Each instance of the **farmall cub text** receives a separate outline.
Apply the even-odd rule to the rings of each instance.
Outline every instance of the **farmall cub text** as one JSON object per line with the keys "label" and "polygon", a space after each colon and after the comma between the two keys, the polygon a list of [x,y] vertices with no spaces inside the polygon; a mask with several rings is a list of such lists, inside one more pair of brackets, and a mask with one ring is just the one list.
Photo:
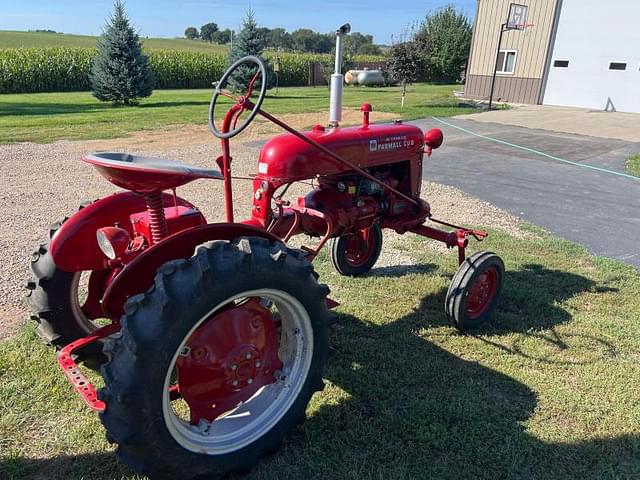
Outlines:
{"label": "farmall cub text", "polygon": [[[330,289],[319,283],[311,262],[326,243],[330,241],[332,263],[340,274],[354,276],[370,271],[381,251],[384,228],[423,235],[458,249],[460,266],[446,295],[445,311],[455,327],[463,331],[486,320],[496,305],[504,275],[503,261],[493,253],[481,252],[465,257],[469,235],[481,240],[487,234],[433,220],[428,203],[420,199],[423,156],[442,144],[442,132],[434,128],[425,134],[417,127],[401,123],[369,125],[370,105],[364,103],[362,126],[339,128],[343,80],[341,73],[342,38],[349,30],[348,24],[337,31],[335,74],[331,78],[330,125],[300,133],[261,109],[268,83],[264,64],[256,57],[244,57],[229,68],[215,88],[210,108],[210,127],[221,141],[222,155],[216,160],[219,170],[199,168],[169,160],[116,153],[100,153],[83,158],[112,183],[126,190],[82,206],[76,214],[52,227],[48,242],[39,247],[32,259],[33,280],[28,286],[39,336],[58,349],[58,364],[86,403],[99,413],[110,441],[118,444],[118,456],[134,470],[155,478],[216,478],[234,470],[245,469],[276,448],[290,429],[303,418],[311,395],[323,387],[322,373],[327,354],[327,311],[338,304],[327,297]],[[254,178],[251,219],[235,223],[233,217],[230,139],[245,129],[258,114],[286,130],[263,145]],[[223,181],[227,222],[209,224],[194,205],[176,195],[175,188],[198,179]],[[282,198],[291,183],[313,180],[313,190],[293,203]],[[106,385],[98,392],[77,365],[82,361],[90,368],[99,369]],[[290,248],[286,242],[299,233],[320,239],[314,247]],[[250,79],[242,97],[226,87],[241,77]],[[215,117],[224,100],[229,108],[220,123]],[[428,225],[435,222],[453,229],[447,232]]]}

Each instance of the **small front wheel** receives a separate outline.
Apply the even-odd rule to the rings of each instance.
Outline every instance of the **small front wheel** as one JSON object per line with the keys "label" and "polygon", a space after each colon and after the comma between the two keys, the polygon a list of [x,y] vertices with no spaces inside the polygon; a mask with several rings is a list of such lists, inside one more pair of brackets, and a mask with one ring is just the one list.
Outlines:
{"label": "small front wheel", "polygon": [[352,234],[343,235],[333,240],[331,246],[331,261],[335,269],[341,274],[347,276],[358,276],[370,271],[373,266],[376,262],[381,252],[383,240],[382,229],[377,223],[368,228],[359,230]]}
{"label": "small front wheel", "polygon": [[488,319],[495,308],[502,288],[505,271],[504,263],[500,257],[493,252],[481,251],[467,258],[460,266],[453,278],[447,293],[445,301],[445,309],[447,316],[453,325],[460,331],[465,331],[478,326]]}

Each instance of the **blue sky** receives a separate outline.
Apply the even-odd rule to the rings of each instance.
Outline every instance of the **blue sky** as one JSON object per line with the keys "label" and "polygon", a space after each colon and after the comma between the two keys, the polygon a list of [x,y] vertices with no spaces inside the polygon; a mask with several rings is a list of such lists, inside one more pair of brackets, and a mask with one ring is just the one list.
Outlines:
{"label": "blue sky", "polygon": [[[304,27],[328,32],[345,22],[351,23],[353,31],[373,34],[377,43],[390,43],[391,35],[401,34],[409,24],[423,18],[427,12],[451,3],[472,17],[475,12],[476,0],[311,0],[248,0],[236,2],[227,0],[127,0],[126,5],[129,14],[140,34],[144,36],[176,37],[182,35],[186,27],[192,25],[198,27],[211,20],[223,28],[237,29],[246,8],[250,6],[254,9],[259,25],[270,27],[282,26],[290,31]],[[0,30],[51,29],[67,33],[88,34],[99,34],[112,6],[112,0],[0,0]]]}

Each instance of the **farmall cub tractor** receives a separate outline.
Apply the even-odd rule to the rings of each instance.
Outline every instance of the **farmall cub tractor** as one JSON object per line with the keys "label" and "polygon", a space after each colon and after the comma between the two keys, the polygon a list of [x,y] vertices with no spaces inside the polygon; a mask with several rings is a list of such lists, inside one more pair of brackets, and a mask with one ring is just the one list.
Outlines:
{"label": "farmall cub tractor", "polygon": [[[99,413],[110,442],[118,443],[118,456],[134,470],[155,478],[218,478],[229,472],[246,469],[266,453],[275,449],[293,426],[304,418],[309,398],[323,387],[322,373],[327,355],[327,311],[337,305],[314,271],[312,261],[324,245],[330,241],[331,261],[340,274],[354,276],[369,272],[381,252],[383,228],[430,237],[458,249],[460,266],[446,295],[445,314],[462,331],[486,320],[496,305],[504,274],[503,261],[493,253],[481,252],[465,257],[469,235],[481,240],[487,234],[433,220],[429,204],[420,198],[423,156],[442,144],[442,132],[434,128],[425,134],[419,128],[399,122],[383,125],[369,124],[370,105],[363,104],[363,125],[340,129],[342,84],[341,65],[342,39],[350,27],[346,25],[337,31],[335,74],[331,78],[330,126],[299,132],[261,109],[267,89],[266,66],[256,57],[244,57],[229,68],[215,88],[209,112],[212,132],[221,140],[222,154],[216,161],[219,170],[200,168],[169,160],[116,153],[100,153],[83,158],[112,183],[126,190],[83,206],[75,215],[52,227],[49,241],[38,248],[32,259],[33,280],[28,286],[39,336],[59,349],[58,364],[88,406]],[[258,114],[287,131],[263,145],[254,177],[251,219],[235,223],[233,217],[230,139],[246,128]],[[196,206],[176,195],[175,188],[198,179],[223,181],[227,223],[208,223]],[[315,186],[307,195],[289,203],[282,197],[291,183],[311,180]],[[78,366],[81,361],[89,368],[99,369],[105,384],[98,392]],[[286,242],[299,233],[320,239],[315,247],[290,248]],[[242,96],[227,88],[234,76],[248,76],[250,80]],[[229,107],[219,123],[216,116],[224,100]],[[448,232],[428,225],[435,222],[450,227]]]}

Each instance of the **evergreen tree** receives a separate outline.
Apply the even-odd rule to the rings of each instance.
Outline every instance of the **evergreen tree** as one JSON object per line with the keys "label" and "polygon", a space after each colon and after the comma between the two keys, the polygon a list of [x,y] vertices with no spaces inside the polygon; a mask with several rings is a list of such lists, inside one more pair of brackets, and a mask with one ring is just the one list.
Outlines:
{"label": "evergreen tree", "polygon": [[[271,81],[272,79],[270,64],[260,55],[265,47],[265,38],[262,31],[258,27],[253,11],[249,9],[246,14],[242,24],[242,28],[238,34],[234,37],[233,46],[229,54],[229,64],[233,64],[237,60],[249,55],[260,57],[265,64],[268,78],[260,80],[269,82],[268,88],[272,87]],[[252,65],[248,64],[239,67],[229,80],[228,86],[232,90],[238,92],[244,92],[256,72],[256,68]]]}
{"label": "evergreen tree", "polygon": [[142,51],[142,46],[138,36],[131,25],[125,11],[122,0],[116,0],[114,6],[115,11],[106,26],[98,46],[98,53],[94,60],[90,77],[93,94],[96,98],[102,101],[110,101],[114,103],[135,104],[137,99],[150,96],[152,92],[154,80],[148,58]]}

